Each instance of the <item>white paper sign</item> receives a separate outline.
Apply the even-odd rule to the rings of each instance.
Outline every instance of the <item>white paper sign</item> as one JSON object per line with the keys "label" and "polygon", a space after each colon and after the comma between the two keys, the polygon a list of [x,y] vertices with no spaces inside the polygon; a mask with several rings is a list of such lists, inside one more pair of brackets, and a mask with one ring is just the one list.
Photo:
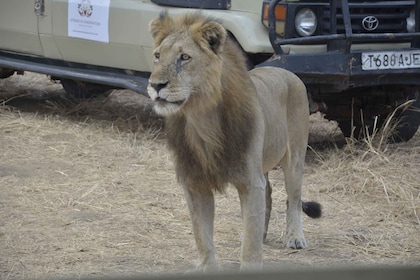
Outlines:
{"label": "white paper sign", "polygon": [[68,0],[68,36],[109,43],[109,14],[110,0]]}

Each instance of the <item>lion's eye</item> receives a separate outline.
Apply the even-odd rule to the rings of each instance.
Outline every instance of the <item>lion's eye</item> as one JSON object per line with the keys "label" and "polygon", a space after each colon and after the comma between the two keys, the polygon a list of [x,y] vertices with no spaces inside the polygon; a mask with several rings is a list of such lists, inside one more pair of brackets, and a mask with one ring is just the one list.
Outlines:
{"label": "lion's eye", "polygon": [[158,52],[154,53],[154,60],[155,62],[159,61],[160,57],[160,53],[156,53]]}
{"label": "lion's eye", "polygon": [[183,61],[187,61],[191,59],[191,57],[187,54],[182,54],[181,57],[182,62]]}

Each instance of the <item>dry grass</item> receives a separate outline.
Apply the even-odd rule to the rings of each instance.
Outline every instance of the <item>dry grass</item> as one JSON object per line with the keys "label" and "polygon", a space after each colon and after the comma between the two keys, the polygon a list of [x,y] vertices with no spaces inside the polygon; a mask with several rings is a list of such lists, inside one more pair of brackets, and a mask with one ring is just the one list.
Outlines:
{"label": "dry grass", "polygon": [[[181,188],[176,182],[171,157],[166,150],[164,135],[160,130],[161,126],[143,122],[143,117],[148,105],[140,104],[137,97],[125,92],[120,96],[117,92],[106,99],[85,101],[81,103],[55,98],[35,102],[27,98],[12,102],[16,107],[0,106],[0,143],[2,148],[0,166],[0,279],[13,279],[127,275],[146,273],[181,272],[194,266],[196,253],[188,215]],[[369,143],[349,142],[344,148],[314,149],[308,151],[303,197],[321,202],[324,208],[324,217],[319,220],[304,219],[309,248],[301,251],[286,250],[282,248],[286,198],[281,170],[274,170],[270,175],[273,186],[273,212],[264,257],[267,266],[324,266],[354,264],[370,265],[385,264],[420,264],[420,183],[418,173],[420,169],[420,132],[409,143],[376,145],[374,136]],[[235,191],[232,187],[225,195],[218,195],[215,231],[215,240],[219,261],[228,269],[236,269],[238,265],[241,229],[239,202]],[[13,98],[12,91],[23,92],[29,97],[41,85],[38,75],[26,77],[13,77],[0,87],[8,99]],[[336,125],[317,115],[311,117],[311,137],[319,140],[322,134],[329,141],[338,137]],[[44,79],[45,88],[54,87],[46,92],[54,96],[61,95],[60,90]],[[13,79],[19,79],[18,87],[14,85]]]}
{"label": "dry grass", "polygon": [[[392,210],[392,214],[396,217],[401,217],[410,219],[420,225],[420,220],[418,214],[420,210],[420,179],[418,175],[420,168],[420,150],[418,138],[414,138],[409,144],[405,143],[397,145],[390,145],[388,140],[393,138],[398,122],[395,120],[396,112],[408,108],[412,103],[412,101],[408,101],[397,108],[385,121],[381,127],[377,127],[376,122],[371,133],[366,129],[364,138],[358,141],[354,139],[347,139],[347,144],[340,155],[345,161],[337,166],[346,166],[341,170],[336,170],[341,174],[348,174],[348,178],[342,178],[342,182],[350,182],[350,184],[341,184],[339,188],[345,193],[371,195],[378,198],[382,197],[384,201],[389,204],[388,210]],[[358,176],[351,176],[357,171]],[[414,164],[407,165],[407,161]]]}
{"label": "dry grass", "polygon": [[[408,143],[389,144],[387,140],[394,134],[396,123],[391,114],[382,127],[375,128],[371,134],[366,131],[364,140],[346,139],[347,143],[342,149],[334,149],[322,152],[312,151],[318,160],[319,165],[310,166],[310,173],[307,180],[319,186],[318,191],[336,201],[335,215],[343,216],[343,221],[339,221],[336,225],[338,230],[346,229],[341,238],[343,242],[339,244],[338,248],[352,249],[358,261],[369,256],[368,264],[374,260],[380,262],[389,263],[385,260],[393,259],[403,263],[417,263],[420,259],[419,254],[420,204],[420,132]],[[359,215],[364,219],[354,218]],[[406,103],[401,106],[410,105]]]}

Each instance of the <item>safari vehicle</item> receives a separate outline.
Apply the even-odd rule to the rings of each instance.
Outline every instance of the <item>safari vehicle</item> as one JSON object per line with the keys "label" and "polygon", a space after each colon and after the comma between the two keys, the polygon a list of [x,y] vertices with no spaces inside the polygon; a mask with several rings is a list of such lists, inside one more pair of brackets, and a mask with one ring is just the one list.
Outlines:
{"label": "safari vehicle", "polygon": [[126,88],[146,95],[147,80],[152,68],[152,39],[148,31],[148,23],[165,9],[173,15],[189,12],[195,9],[221,20],[231,36],[241,47],[249,62],[250,67],[272,66],[285,68],[297,74],[307,86],[311,112],[323,111],[328,118],[337,120],[345,135],[350,135],[355,127],[369,126],[374,119],[382,121],[401,104],[408,100],[416,100],[409,109],[400,113],[401,119],[398,129],[398,140],[409,140],[416,132],[420,123],[420,112],[412,109],[420,106],[420,1],[384,0],[380,1],[344,0],[179,0],[16,0],[0,2],[0,78],[5,78],[17,71],[32,71],[46,74],[61,82],[66,91],[76,96],[83,97],[105,94],[109,89]]}

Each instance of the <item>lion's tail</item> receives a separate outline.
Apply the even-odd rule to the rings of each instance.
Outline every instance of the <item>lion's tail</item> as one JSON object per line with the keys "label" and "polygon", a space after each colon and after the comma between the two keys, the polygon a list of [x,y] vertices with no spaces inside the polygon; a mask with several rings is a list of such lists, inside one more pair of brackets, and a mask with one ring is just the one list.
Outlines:
{"label": "lion's tail", "polygon": [[308,201],[310,202],[302,202],[302,208],[303,212],[311,218],[312,218],[316,219],[321,217],[322,215],[322,206],[318,202],[312,201]]}

